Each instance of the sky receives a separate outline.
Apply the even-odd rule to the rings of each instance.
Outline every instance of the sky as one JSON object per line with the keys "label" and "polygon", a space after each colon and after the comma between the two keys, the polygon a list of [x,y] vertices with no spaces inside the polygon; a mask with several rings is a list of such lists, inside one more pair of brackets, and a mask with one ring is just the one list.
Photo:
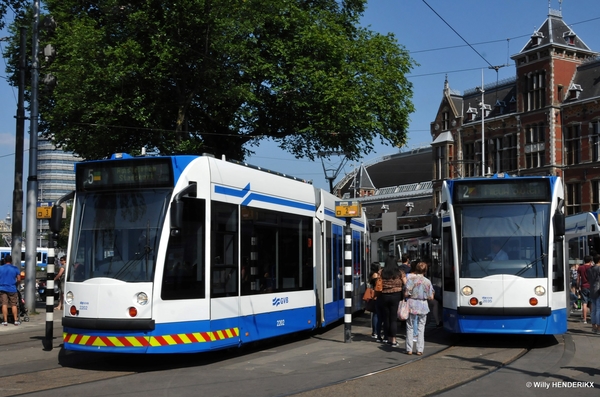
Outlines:
{"label": "sky", "polygon": [[[591,0],[462,0],[370,0],[361,22],[363,26],[382,34],[392,33],[399,44],[405,47],[417,65],[407,77],[413,85],[413,101],[416,111],[410,115],[407,146],[399,149],[376,142],[375,151],[354,162],[346,162],[335,182],[361,164],[374,162],[383,156],[420,147],[428,147],[431,142],[429,127],[436,114],[441,101],[446,75],[451,89],[463,92],[483,84],[488,84],[515,76],[515,66],[510,57],[520,52],[533,33],[547,18],[549,8],[562,11],[563,19],[591,50],[600,52],[600,1]],[[4,187],[0,199],[0,219],[4,219],[8,213],[12,214],[12,192],[14,188],[15,142],[17,90],[6,83],[5,62],[3,58],[0,62],[0,125],[0,186]],[[324,169],[328,169],[327,176],[331,177],[342,162],[341,158],[311,161],[294,158],[271,142],[265,140],[246,161],[251,164],[312,181],[315,186],[328,190],[329,186]],[[29,124],[26,128],[24,166],[24,191],[28,174]],[[0,42],[0,49],[4,52],[7,43]],[[488,68],[491,66],[503,66],[496,71]],[[0,31],[0,37],[8,36]]]}

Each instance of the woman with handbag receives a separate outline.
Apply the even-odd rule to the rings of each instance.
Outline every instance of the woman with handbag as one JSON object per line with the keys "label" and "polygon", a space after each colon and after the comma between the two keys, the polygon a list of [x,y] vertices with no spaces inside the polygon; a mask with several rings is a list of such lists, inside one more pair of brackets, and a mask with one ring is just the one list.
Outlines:
{"label": "woman with handbag", "polygon": [[434,290],[430,280],[425,277],[427,270],[427,264],[424,262],[419,262],[416,266],[414,274],[407,282],[405,295],[408,300],[409,312],[409,316],[406,322],[406,353],[411,355],[413,348],[413,339],[409,337],[414,334],[414,327],[418,327],[418,333],[416,345],[417,351],[416,355],[422,355],[424,348],[424,333],[427,316],[429,312],[429,306],[427,301],[434,299]]}
{"label": "woman with handbag", "polygon": [[369,301],[366,302],[366,306],[367,310],[371,312],[371,320],[372,332],[371,336],[374,338],[381,338],[381,316],[378,315],[377,302],[377,297],[380,293],[375,291],[375,287],[379,276],[379,272],[381,268],[379,262],[375,262],[370,265],[369,280],[369,287],[373,292],[373,298]]}
{"label": "woman with handbag", "polygon": [[399,304],[402,297],[402,293],[403,287],[406,282],[406,276],[399,268],[394,257],[391,256],[386,259],[385,265],[381,272],[382,286],[382,290],[381,294],[378,298],[378,302],[381,301],[380,306],[383,319],[383,327],[384,333],[387,338],[387,342],[394,347],[400,346],[396,343],[397,323],[397,313]]}

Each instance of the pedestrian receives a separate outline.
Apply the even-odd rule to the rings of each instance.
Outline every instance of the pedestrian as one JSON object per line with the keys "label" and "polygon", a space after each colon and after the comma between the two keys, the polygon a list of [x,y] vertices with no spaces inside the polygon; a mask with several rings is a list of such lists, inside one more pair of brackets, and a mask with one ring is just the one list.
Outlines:
{"label": "pedestrian", "polygon": [[14,325],[16,326],[20,325],[18,313],[18,300],[17,285],[21,278],[21,272],[16,266],[12,265],[12,259],[11,255],[5,255],[4,262],[0,267],[0,302],[2,309],[3,320],[2,325],[7,327],[8,323],[8,307],[10,304],[14,320]]}
{"label": "pedestrian", "polygon": [[[413,334],[414,327],[418,327],[418,335],[416,345],[417,355],[422,355],[424,350],[424,333],[427,316],[429,312],[429,306],[427,300],[434,300],[434,290],[430,280],[425,277],[427,270],[427,264],[421,261],[417,265],[413,276],[408,280],[405,294],[408,299],[409,309],[409,317],[407,320],[407,336]],[[411,355],[413,348],[413,339],[406,337],[406,353]]]}
{"label": "pedestrian", "polygon": [[570,300],[572,305],[571,310],[571,314],[574,310],[578,310],[579,308],[577,304],[578,297],[577,288],[577,271],[579,264],[576,262],[570,265]]}
{"label": "pedestrian", "polygon": [[59,298],[57,306],[54,310],[62,310],[62,305],[64,294],[65,285],[64,281],[65,271],[66,260],[66,256],[62,256],[59,261],[59,269],[54,278],[55,284],[59,286]]}
{"label": "pedestrian", "polygon": [[[410,261],[409,270],[406,274],[407,281],[416,276],[416,266],[421,261],[417,259],[417,260]],[[413,331],[412,338],[413,342],[416,342],[418,338],[418,328],[414,326]],[[405,299],[407,286],[405,283],[403,290],[403,294],[402,298]],[[409,335],[407,330],[405,331],[406,339],[409,339]],[[406,328],[406,320],[405,323],[404,321]]]}
{"label": "pedestrian", "polygon": [[380,306],[383,319],[383,325],[384,333],[387,338],[387,342],[394,347],[400,346],[396,343],[397,323],[397,313],[399,304],[402,297],[403,286],[406,282],[406,276],[399,268],[394,257],[391,256],[386,259],[385,265],[381,272],[381,276],[383,284],[383,289],[381,294],[378,298],[378,302],[381,300]]}
{"label": "pedestrian", "polygon": [[[371,335],[373,338],[382,339],[382,326],[381,321],[382,319],[378,312],[377,298],[380,294],[376,291],[373,304],[374,310],[371,311],[371,319],[372,333]],[[380,266],[379,262],[375,262],[370,265],[369,282],[370,288],[375,289],[375,285],[380,275],[381,266]]]}
{"label": "pedestrian", "polygon": [[587,270],[592,267],[592,262],[593,258],[587,254],[583,259],[585,264],[579,266],[577,270],[577,286],[580,292],[581,300],[582,311],[582,315],[583,323],[587,324],[588,303],[590,299],[590,285],[587,278]]}
{"label": "pedestrian", "polygon": [[596,333],[600,332],[600,266],[596,261],[595,265],[590,268],[587,273],[588,279],[590,286],[590,300],[592,305],[591,310],[591,314],[592,332]]}
{"label": "pedestrian", "polygon": [[404,272],[407,276],[411,271],[411,267],[409,263],[409,258],[407,255],[403,255],[402,258],[402,263],[398,266],[400,266],[400,270]]}

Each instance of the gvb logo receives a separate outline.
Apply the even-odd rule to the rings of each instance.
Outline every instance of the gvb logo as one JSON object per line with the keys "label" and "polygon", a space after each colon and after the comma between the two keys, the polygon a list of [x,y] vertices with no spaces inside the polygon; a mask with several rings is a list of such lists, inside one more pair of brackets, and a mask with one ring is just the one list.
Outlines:
{"label": "gvb logo", "polygon": [[278,306],[280,305],[289,303],[288,297],[283,297],[281,298],[273,298],[272,302],[273,306],[277,307]]}

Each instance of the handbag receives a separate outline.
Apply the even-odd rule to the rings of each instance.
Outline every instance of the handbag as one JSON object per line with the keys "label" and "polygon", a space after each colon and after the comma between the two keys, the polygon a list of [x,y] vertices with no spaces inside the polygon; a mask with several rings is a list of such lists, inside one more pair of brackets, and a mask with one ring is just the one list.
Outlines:
{"label": "handbag", "polygon": [[380,276],[376,279],[375,288],[375,292],[382,292],[383,290],[383,284],[381,276]]}
{"label": "handbag", "polygon": [[372,288],[368,287],[365,291],[363,295],[362,300],[367,302],[374,299],[375,297],[375,292]]}
{"label": "handbag", "polygon": [[408,319],[409,315],[409,307],[407,299],[403,299],[400,303],[397,314],[399,320],[403,320],[404,321]]}
{"label": "handbag", "polygon": [[369,312],[374,313],[376,312],[376,299],[372,299],[368,301],[367,301],[365,306],[365,310]]}

